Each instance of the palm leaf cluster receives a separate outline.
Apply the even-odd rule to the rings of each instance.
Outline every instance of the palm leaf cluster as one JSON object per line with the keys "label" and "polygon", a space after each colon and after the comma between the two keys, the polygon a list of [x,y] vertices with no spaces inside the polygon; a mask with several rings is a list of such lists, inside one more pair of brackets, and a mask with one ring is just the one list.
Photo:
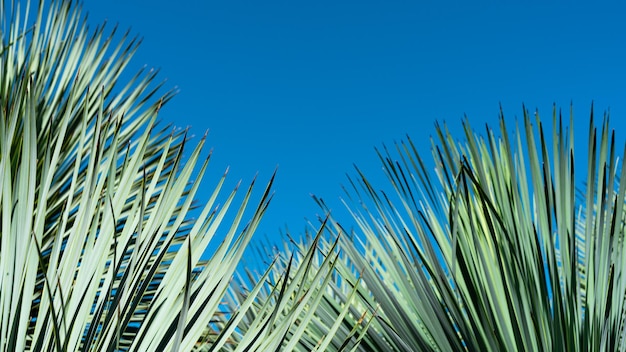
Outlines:
{"label": "palm leaf cluster", "polygon": [[[342,262],[345,281],[360,278],[363,284],[362,302],[378,315],[368,331],[376,339],[382,337],[387,345],[376,350],[420,351],[626,351],[625,308],[626,288],[622,275],[626,267],[624,235],[626,185],[621,183],[625,170],[619,166],[614,136],[606,117],[598,134],[591,116],[588,141],[589,153],[584,188],[577,190],[574,168],[573,117],[567,129],[555,107],[551,133],[546,133],[538,115],[534,122],[525,109],[521,133],[517,128],[510,139],[503,115],[500,120],[501,137],[487,127],[487,137],[482,137],[465,122],[465,143],[457,142],[445,127],[437,127],[438,143],[433,142],[434,174],[429,171],[410,139],[397,145],[395,154],[386,149],[378,153],[394,192],[377,191],[361,171],[352,183],[352,210],[358,226],[339,244],[347,259]],[[348,233],[336,220],[328,230],[335,236]]]}
{"label": "palm leaf cluster", "polygon": [[[445,127],[437,126],[437,142],[433,142],[434,174],[410,140],[397,144],[395,152],[377,151],[391,185],[391,191],[378,191],[359,170],[345,201],[353,216],[345,221],[327,215],[313,233],[300,239],[288,238],[280,250],[260,249],[260,256],[273,258],[261,274],[237,268],[271,199],[273,176],[255,201],[254,182],[243,192],[222,193],[225,175],[218,181],[210,198],[200,205],[194,201],[210,159],[201,157],[204,138],[189,152],[187,131],[157,125],[158,111],[173,97],[173,91],[162,94],[154,71],[143,71],[126,80],[125,72],[139,41],[100,26],[90,32],[78,6],[70,1],[39,2],[37,7],[0,0],[0,351],[190,351],[542,351],[626,350],[624,256],[624,201],[626,187],[607,117],[597,133],[592,116],[589,128],[587,169],[581,180],[575,171],[573,119],[566,128],[555,108],[551,134],[524,110],[523,123],[510,135],[502,115],[499,136],[488,127],[484,138],[465,123],[465,143],[456,141]],[[208,244],[218,238],[221,242],[210,259],[202,259]]]}
{"label": "palm leaf cluster", "polygon": [[[243,307],[248,317],[241,321],[239,327],[243,336],[242,341],[253,338],[258,340],[255,344],[262,351],[276,350],[287,351],[358,351],[363,338],[367,336],[367,328],[373,320],[373,316],[364,305],[359,303],[358,297],[360,284],[359,280],[347,281],[340,279],[346,275],[339,271],[344,269],[340,264],[342,260],[338,248],[339,242],[337,238],[329,242],[324,233],[327,224],[322,224],[314,235],[307,234],[306,238],[297,242],[292,239],[285,241],[283,250],[272,252],[266,249],[270,246],[260,249],[262,258],[273,254],[274,260],[261,280],[252,272],[246,270],[248,280],[238,277],[232,288],[228,303],[231,311],[237,311]],[[246,286],[260,281],[268,283],[255,293],[255,299],[260,302],[249,307],[250,297]],[[274,328],[261,335],[257,331],[270,321]],[[275,316],[269,317],[271,311]]]}
{"label": "palm leaf cluster", "polygon": [[[254,181],[237,199],[239,184],[232,192],[222,195],[225,173],[204,205],[193,203],[210,158],[200,159],[204,138],[188,153],[185,148],[190,142],[185,131],[157,125],[157,113],[174,93],[160,94],[155,71],[140,72],[123,84],[124,72],[139,42],[117,33],[100,26],[90,32],[78,5],[69,1],[40,2],[36,9],[0,0],[0,169],[0,218],[0,350],[5,351],[164,351],[212,350],[253,351],[299,347],[309,320],[306,309],[322,290],[318,276],[303,268],[281,267],[278,260],[267,269],[265,276],[244,288],[232,286],[238,264],[271,199],[272,177],[253,206]],[[337,339],[333,325],[322,340],[309,343],[321,350]],[[207,247],[216,237],[220,242],[209,260],[202,258]],[[350,305],[337,299],[334,308],[348,310]],[[307,324],[293,332],[297,319],[305,319]]]}
{"label": "palm leaf cluster", "polygon": [[[236,190],[229,194],[220,208],[216,204],[224,179],[219,182],[212,196],[193,220],[187,215],[195,206],[192,202],[200,184],[191,180],[193,173],[200,179],[204,173],[209,159],[199,160],[204,138],[191,152],[186,163],[181,162],[187,138],[186,132],[156,125],[158,109],[172,97],[170,92],[154,100],[159,86],[153,84],[155,72],[141,72],[125,85],[117,84],[137,45],[137,40],[123,38],[117,44],[102,26],[89,33],[78,7],[68,2],[54,2],[47,11],[41,1],[33,22],[23,21],[32,15],[33,9],[2,1],[0,59],[0,185],[2,226],[0,238],[0,349],[4,351],[41,350],[139,350],[190,349],[208,337],[207,326],[217,316],[231,276],[269,200],[268,190],[263,194],[246,225],[242,219],[251,197],[251,186],[238,206],[233,202]],[[200,260],[203,251],[219,229],[225,238],[211,260]],[[235,208],[232,222],[219,227],[230,208]]]}

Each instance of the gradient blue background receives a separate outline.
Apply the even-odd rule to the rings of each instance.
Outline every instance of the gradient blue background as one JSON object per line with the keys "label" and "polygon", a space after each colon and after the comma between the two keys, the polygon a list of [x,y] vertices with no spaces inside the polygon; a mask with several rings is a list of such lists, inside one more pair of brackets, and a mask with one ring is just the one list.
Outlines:
{"label": "gradient blue background", "polygon": [[[507,1],[439,2],[435,1],[242,1],[84,0],[92,27],[106,20],[145,38],[130,69],[132,73],[144,65],[159,68],[168,88],[179,87],[180,93],[159,115],[163,121],[190,128],[199,137],[209,128],[208,146],[215,150],[201,199],[207,199],[217,177],[230,164],[229,189],[240,179],[248,183],[258,171],[260,181],[266,182],[277,165],[276,194],[259,232],[273,239],[287,226],[293,234],[301,234],[306,226],[305,218],[313,219],[321,212],[309,195],[313,193],[325,199],[339,216],[343,216],[341,184],[346,184],[346,173],[353,175],[353,163],[361,167],[378,187],[388,187],[373,148],[391,144],[409,134],[423,154],[430,155],[430,136],[434,134],[434,121],[446,121],[456,135],[461,136],[461,120],[465,114],[478,131],[487,123],[496,126],[500,103],[510,124],[522,116],[522,104],[539,111],[549,123],[553,102],[568,114],[570,102],[574,105],[577,152],[585,152],[590,103],[594,100],[597,117],[610,109],[613,127],[617,128],[618,143],[624,144],[626,76],[626,6],[616,3],[577,4],[569,2]],[[579,183],[586,174],[578,167]]]}

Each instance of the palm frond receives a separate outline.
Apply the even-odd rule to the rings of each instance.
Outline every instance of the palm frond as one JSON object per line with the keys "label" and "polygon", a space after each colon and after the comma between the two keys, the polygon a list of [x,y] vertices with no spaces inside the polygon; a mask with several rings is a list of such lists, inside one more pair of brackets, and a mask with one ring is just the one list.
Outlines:
{"label": "palm frond", "polygon": [[238,351],[245,347],[255,351],[346,351],[357,350],[362,337],[372,319],[366,308],[358,304],[361,284],[360,280],[350,281],[337,281],[342,275],[338,266],[343,255],[338,251],[339,238],[330,239],[326,234],[326,225],[324,222],[316,231],[315,235],[306,234],[306,240],[296,241],[292,239],[285,239],[285,248],[275,252],[260,250],[265,256],[274,254],[274,260],[269,269],[260,278],[260,282],[267,282],[259,291],[248,292],[246,282],[258,283],[260,277],[249,272],[249,280],[239,279],[234,282],[228,302],[231,307],[245,307],[246,315],[237,320],[241,336],[233,350]]}
{"label": "palm frond", "polygon": [[[141,72],[125,84],[121,83],[123,73],[137,47],[138,41],[124,34],[119,42],[103,26],[90,33],[78,6],[68,1],[53,1],[47,8],[42,0],[33,18],[28,1],[22,10],[19,3],[0,1],[0,204],[0,350],[111,351],[159,351],[173,349],[192,350],[205,334],[220,305],[234,271],[271,198],[270,181],[257,205],[251,207],[252,184],[241,201],[235,201],[236,189],[230,193],[221,207],[215,206],[226,176],[216,185],[213,195],[193,220],[189,214],[210,158],[200,159],[204,137],[187,157],[185,150],[189,141],[185,131],[158,126],[156,120],[159,109],[173,97],[172,91],[159,96],[160,84],[154,84],[156,72]],[[209,243],[220,232],[226,237],[211,259],[200,259]],[[234,218],[224,225],[226,213],[235,208]],[[243,221],[247,210],[252,212],[251,220]]]}
{"label": "palm frond", "polygon": [[[473,131],[465,120],[465,143],[456,142],[445,126],[437,126],[438,143],[433,142],[434,175],[430,172],[411,140],[397,144],[395,154],[386,149],[378,153],[394,192],[377,191],[361,172],[351,182],[361,209],[350,206],[358,227],[350,237],[344,236],[339,246],[346,254],[342,272],[344,280],[360,279],[366,289],[360,296],[363,303],[378,316],[367,331],[371,342],[379,338],[387,345],[375,349],[405,351],[454,351],[625,350],[624,329],[626,287],[622,278],[624,263],[624,198],[626,186],[619,181],[626,171],[618,165],[613,134],[605,117],[598,137],[592,115],[589,132],[589,155],[582,198],[576,195],[573,119],[570,115],[570,128],[564,128],[561,115],[555,108],[552,118],[552,133],[547,135],[538,116],[533,120],[525,109],[522,133],[518,128],[510,137],[503,114],[500,120],[500,136],[488,128],[484,137]],[[335,234],[346,232],[337,221],[332,221]]]}

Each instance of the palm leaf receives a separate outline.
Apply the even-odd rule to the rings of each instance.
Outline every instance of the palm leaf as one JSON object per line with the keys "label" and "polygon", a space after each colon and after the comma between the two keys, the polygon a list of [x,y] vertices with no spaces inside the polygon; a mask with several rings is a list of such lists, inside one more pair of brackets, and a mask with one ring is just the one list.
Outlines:
{"label": "palm leaf", "polygon": [[240,316],[237,328],[242,336],[231,350],[278,351],[346,351],[359,348],[360,338],[364,335],[371,317],[366,308],[358,304],[361,285],[359,280],[351,281],[336,281],[342,275],[338,270],[343,256],[338,250],[339,238],[332,239],[325,235],[327,224],[323,223],[316,231],[314,236],[306,235],[306,239],[297,242],[291,238],[286,238],[284,242],[285,248],[279,251],[259,250],[262,256],[274,255],[274,259],[270,267],[260,279],[268,284],[263,286],[260,292],[249,292],[245,288],[250,281],[254,286],[259,276],[249,272],[249,281],[240,278],[234,282],[228,303],[232,308],[241,307],[246,309],[246,316]]}
{"label": "palm leaf", "polygon": [[[124,35],[118,43],[103,26],[90,33],[79,9],[73,2],[55,1],[48,5],[41,1],[33,18],[28,1],[24,10],[19,3],[0,1],[0,189],[0,351],[30,350],[157,351],[176,349],[189,350],[210,342],[203,339],[227,291],[230,279],[270,200],[271,179],[256,206],[251,206],[252,184],[241,200],[236,200],[236,188],[219,208],[216,204],[225,178],[221,178],[208,202],[197,210],[197,218],[191,218],[191,211],[199,206],[193,202],[210,159],[200,160],[204,137],[190,153],[186,152],[187,132],[168,127],[160,128],[156,122],[158,111],[174,95],[170,91],[159,97],[160,84],[154,84],[155,72],[141,72],[125,84],[119,82],[139,42]],[[223,242],[210,260],[200,259],[208,245],[218,234],[224,234]],[[252,212],[249,222],[243,221],[247,210]],[[232,207],[235,215],[225,220]]]}
{"label": "palm leaf", "polygon": [[[624,206],[626,186],[619,182],[625,171],[618,165],[613,135],[609,131],[608,117],[604,119],[599,137],[591,114],[589,134],[589,157],[582,197],[576,197],[573,119],[570,115],[570,129],[563,128],[562,118],[555,108],[552,119],[552,132],[547,138],[539,115],[533,120],[525,109],[522,132],[517,128],[510,138],[503,114],[500,120],[500,137],[489,127],[484,138],[464,122],[465,143],[456,142],[445,126],[437,126],[438,143],[433,142],[434,176],[428,170],[411,140],[397,144],[395,155],[386,148],[378,153],[394,192],[376,191],[363,173],[350,181],[361,209],[350,206],[357,226],[349,240],[344,236],[339,248],[346,253],[342,272],[344,281],[360,278],[366,288],[361,297],[363,303],[378,316],[368,329],[369,342],[381,340],[386,344],[373,347],[378,350],[453,351],[625,350],[624,329],[626,287],[621,277],[624,263]],[[347,232],[336,221],[332,221],[335,234]]]}

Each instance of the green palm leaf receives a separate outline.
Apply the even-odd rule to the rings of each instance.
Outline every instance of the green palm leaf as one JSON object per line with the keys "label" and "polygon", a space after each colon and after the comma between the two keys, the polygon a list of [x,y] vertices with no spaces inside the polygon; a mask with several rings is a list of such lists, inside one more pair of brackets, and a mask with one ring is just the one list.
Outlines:
{"label": "green palm leaf", "polygon": [[[445,127],[437,126],[438,143],[432,143],[436,174],[429,172],[411,140],[396,145],[395,155],[386,149],[378,153],[394,192],[376,191],[363,173],[351,183],[362,210],[351,210],[358,226],[351,237],[343,236],[340,245],[347,258],[337,265],[347,281],[360,278],[365,286],[361,301],[378,315],[362,342],[374,350],[421,351],[604,351],[625,350],[624,329],[626,287],[622,278],[624,263],[624,199],[626,185],[619,183],[626,171],[618,165],[613,135],[609,131],[608,117],[604,119],[599,137],[591,117],[589,135],[589,157],[582,197],[576,197],[573,119],[568,130],[554,108],[552,133],[547,137],[538,115],[534,121],[525,110],[522,133],[517,128],[511,139],[502,115],[499,137],[488,127],[486,137],[476,134],[465,121],[465,143],[457,143]],[[333,233],[347,232],[335,220]]]}
{"label": "green palm leaf", "polygon": [[[368,314],[366,308],[358,303],[360,281],[336,281],[342,275],[336,265],[342,261],[342,254],[338,251],[339,239],[330,240],[325,236],[326,224],[322,224],[313,236],[307,235],[308,240],[296,242],[291,239],[285,241],[285,249],[272,254],[276,256],[269,270],[260,279],[268,282],[258,294],[254,292],[254,301],[245,318],[241,320],[238,327],[243,334],[240,343],[248,347],[248,340],[254,340],[253,348],[257,351],[347,351],[358,348],[361,336],[365,333],[372,316]],[[247,307],[251,302],[249,294],[243,289],[246,285],[245,280],[239,279],[234,284],[229,304],[233,307]],[[257,282],[257,275],[250,274],[251,282]],[[265,256],[272,253],[260,251]],[[289,248],[290,241],[295,248]]]}
{"label": "green palm leaf", "polygon": [[[140,72],[125,85],[121,83],[122,73],[136,49],[138,41],[124,35],[118,44],[102,26],[89,33],[80,11],[72,2],[54,1],[49,6],[40,1],[34,18],[27,2],[24,9],[17,3],[0,2],[0,219],[0,351],[40,350],[141,351],[190,350],[213,342],[207,339],[210,323],[217,316],[235,269],[270,200],[270,181],[257,205],[251,207],[252,184],[241,201],[235,201],[236,190],[230,193],[222,206],[216,206],[225,176],[217,184],[211,198],[198,211],[197,219],[189,217],[208,162],[199,158],[205,138],[182,160],[188,139],[186,132],[156,125],[159,108],[173,96],[171,92],[158,97],[160,85],[154,84],[155,72]],[[210,260],[200,259],[208,244],[219,233],[224,235],[223,241]],[[249,207],[252,213],[251,219],[245,223],[244,216]],[[225,221],[231,208],[234,214]]]}

